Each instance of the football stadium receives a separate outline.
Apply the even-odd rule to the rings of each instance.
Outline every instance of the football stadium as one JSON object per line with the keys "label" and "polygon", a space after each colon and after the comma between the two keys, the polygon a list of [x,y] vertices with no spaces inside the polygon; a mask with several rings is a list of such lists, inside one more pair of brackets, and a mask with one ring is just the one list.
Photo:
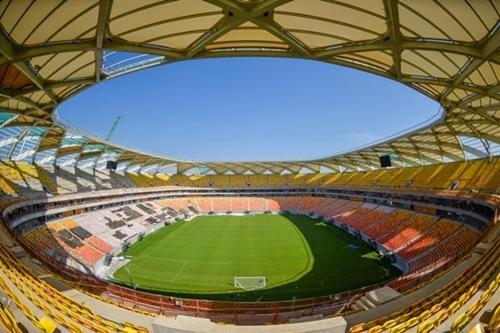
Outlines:
{"label": "football stadium", "polygon": [[[345,332],[356,333],[497,332],[500,328],[500,112],[500,0],[84,0],[4,0],[0,4],[0,332],[220,332]],[[99,83],[174,63],[230,57],[237,61],[249,57],[294,58],[360,71],[407,88],[441,106],[435,117],[372,143],[317,159],[224,161],[179,159],[129,148],[110,139],[119,118],[106,138],[90,134],[59,116],[59,106],[90,88],[100,90]],[[130,133],[133,139],[145,134]]]}

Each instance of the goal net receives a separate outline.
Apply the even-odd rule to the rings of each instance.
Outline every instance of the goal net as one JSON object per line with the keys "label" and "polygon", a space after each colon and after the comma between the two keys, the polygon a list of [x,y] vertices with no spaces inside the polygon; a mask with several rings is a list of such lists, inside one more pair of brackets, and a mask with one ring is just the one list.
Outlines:
{"label": "goal net", "polygon": [[241,289],[246,290],[253,290],[265,288],[267,284],[267,277],[265,276],[235,276],[234,279],[234,286]]}

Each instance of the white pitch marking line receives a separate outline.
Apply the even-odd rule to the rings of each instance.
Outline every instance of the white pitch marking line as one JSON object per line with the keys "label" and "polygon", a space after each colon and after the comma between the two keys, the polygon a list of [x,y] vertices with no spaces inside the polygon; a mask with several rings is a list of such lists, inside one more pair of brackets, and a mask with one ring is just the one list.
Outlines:
{"label": "white pitch marking line", "polygon": [[185,261],[183,265],[175,275],[171,281],[172,282],[174,282],[177,277],[178,276],[181,271],[182,273],[182,271],[189,262],[190,261]]}

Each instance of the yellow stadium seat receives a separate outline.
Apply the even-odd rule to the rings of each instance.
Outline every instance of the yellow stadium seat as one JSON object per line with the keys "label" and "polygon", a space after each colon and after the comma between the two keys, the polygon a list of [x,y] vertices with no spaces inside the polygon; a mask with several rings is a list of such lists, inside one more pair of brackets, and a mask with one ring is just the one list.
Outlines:
{"label": "yellow stadium seat", "polygon": [[469,292],[471,296],[472,295],[476,293],[478,289],[478,287],[475,283],[473,286],[471,286],[467,292],[468,294]]}
{"label": "yellow stadium seat", "polygon": [[397,316],[395,320],[398,324],[401,323],[402,323],[406,321],[410,318],[410,315],[407,313],[400,315],[398,317]]}
{"label": "yellow stadium seat", "polygon": [[444,304],[444,301],[440,301],[440,302],[435,304],[431,307],[430,311],[434,314],[441,310]]}
{"label": "yellow stadium seat", "polygon": [[475,301],[467,311],[468,314],[473,317],[474,316],[482,309],[481,305],[479,301]]}
{"label": "yellow stadium seat", "polygon": [[125,333],[138,333],[138,330],[135,329],[130,327],[125,327],[121,329],[120,332]]}
{"label": "yellow stadium seat", "polygon": [[483,306],[488,302],[491,297],[493,293],[492,290],[488,289],[481,295],[481,296],[479,300],[479,304],[480,302],[481,306]]}
{"label": "yellow stadium seat", "polygon": [[418,317],[414,317],[410,319],[406,322],[406,324],[408,328],[413,327],[419,324],[420,321]]}
{"label": "yellow stadium seat", "polygon": [[118,326],[114,323],[108,320],[102,319],[104,318],[98,317],[96,315],[96,320],[103,326],[108,328],[114,331],[118,331],[119,330]]}
{"label": "yellow stadium seat", "polygon": [[422,312],[419,316],[420,317],[418,317],[420,321],[424,321],[428,319],[432,316],[432,312],[430,310],[426,310]]}
{"label": "yellow stadium seat", "polygon": [[389,320],[385,322],[384,323],[382,326],[384,330],[386,330],[393,327],[397,325],[399,323],[395,320]]}
{"label": "yellow stadium seat", "polygon": [[12,332],[22,332],[18,325],[17,321],[10,310],[7,308],[1,308],[0,311],[0,317],[2,324]]}
{"label": "yellow stadium seat", "polygon": [[471,317],[466,313],[462,313],[455,319],[450,329],[450,332],[452,333],[456,333],[461,331],[467,324],[471,319]]}
{"label": "yellow stadium seat", "polygon": [[470,298],[468,294],[466,293],[464,294],[462,294],[457,301],[461,306],[465,304],[468,300]]}
{"label": "yellow stadium seat", "polygon": [[350,328],[350,333],[357,333],[365,331],[367,328],[365,323],[360,323]]}
{"label": "yellow stadium seat", "polygon": [[406,321],[405,323],[400,324],[394,327],[389,330],[390,333],[400,333],[405,332],[408,328]]}
{"label": "yellow stadium seat", "polygon": [[384,331],[383,327],[380,325],[378,325],[373,327],[368,330],[368,333],[380,333]]}
{"label": "yellow stadium seat", "polygon": [[428,333],[432,331],[435,326],[435,322],[434,320],[430,320],[428,319],[420,324],[417,330],[417,333]]}
{"label": "yellow stadium seat", "polygon": [[40,318],[39,322],[38,322],[41,328],[42,327],[44,332],[47,333],[52,333],[56,331],[57,327],[55,323],[49,318],[45,316],[41,318]]}
{"label": "yellow stadium seat", "polygon": [[455,312],[459,309],[461,305],[458,301],[455,301],[451,303],[448,308],[447,311],[448,316],[449,316]]}
{"label": "yellow stadium seat", "polygon": [[500,327],[500,305],[497,305],[494,312],[493,313],[487,327],[491,332],[495,331],[493,330]]}
{"label": "yellow stadium seat", "polygon": [[479,323],[475,325],[467,332],[470,333],[484,333],[486,332],[484,328]]}
{"label": "yellow stadium seat", "polygon": [[83,333],[83,330],[76,324],[72,323],[68,323],[66,327],[67,327],[70,332],[75,333]]}
{"label": "yellow stadium seat", "polygon": [[496,280],[494,280],[489,284],[488,289],[494,290],[493,291],[497,289],[499,284],[500,283]]}

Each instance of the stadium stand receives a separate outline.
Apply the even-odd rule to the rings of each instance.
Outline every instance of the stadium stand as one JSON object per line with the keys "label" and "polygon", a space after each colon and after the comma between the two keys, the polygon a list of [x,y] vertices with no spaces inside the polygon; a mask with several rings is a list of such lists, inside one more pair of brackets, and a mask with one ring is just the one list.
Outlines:
{"label": "stadium stand", "polygon": [[[329,217],[381,242],[408,263],[408,271],[390,285],[399,288],[413,285],[427,276],[433,276],[433,272],[447,265],[455,260],[477,242],[479,234],[468,227],[453,221],[420,213],[349,200],[309,196],[267,197],[193,197],[164,199],[115,208],[110,208],[75,217],[65,217],[34,228],[25,230],[22,239],[25,246],[35,252],[42,252],[46,255],[74,268],[81,268],[81,264],[90,267],[104,258],[106,254],[122,247],[125,239],[129,240],[137,235],[153,230],[147,222],[149,218],[167,212],[175,212],[174,217],[181,212],[226,214],[228,210],[244,212],[265,211],[269,210],[277,212],[291,210]],[[124,238],[117,237],[117,230]],[[54,242],[54,236],[58,241]]]}
{"label": "stadium stand", "polygon": [[338,200],[335,207],[331,207],[329,211],[326,216],[329,218],[340,219],[341,221],[344,216],[349,216],[350,214],[354,214],[357,210],[362,204],[361,202],[358,202],[346,200]]}
{"label": "stadium stand", "polygon": [[[70,168],[66,167],[34,166],[21,162],[11,162],[0,164],[0,188],[6,198],[21,196],[39,196],[101,190],[119,188],[178,186],[192,186],[207,187],[211,184],[218,187],[245,187],[249,184],[258,187],[272,186],[277,187],[306,186],[341,186],[365,188],[366,187],[386,189],[402,189],[406,191],[429,190],[448,190],[454,186],[460,190],[480,190],[487,193],[497,193],[500,189],[499,171],[500,167],[497,157],[491,161],[477,160],[465,162],[455,162],[436,165],[409,168],[405,171],[399,170],[393,174],[390,170],[378,170],[363,172],[351,172],[339,174],[323,174],[307,177],[308,175],[274,177],[271,184],[268,176],[250,175],[246,176],[230,175],[218,176],[202,175],[189,177],[183,176],[170,176],[159,173],[151,175],[129,173],[123,174],[102,170]],[[217,180],[218,186],[213,182]]]}
{"label": "stadium stand", "polygon": [[195,201],[197,202],[201,212],[205,213],[209,213],[214,211],[211,198],[206,198],[202,197],[200,198],[196,198]]}
{"label": "stadium stand", "polygon": [[336,221],[364,234],[399,256],[408,264],[409,273],[425,269],[425,275],[453,260],[458,253],[475,243],[479,235],[470,228],[453,221],[428,215],[346,200],[335,200],[318,197],[274,197],[270,198],[258,197],[200,197],[164,199],[152,203],[140,204],[96,212],[71,219],[64,219],[26,230],[20,239],[31,249],[45,253],[68,265],[81,269],[80,265],[71,262],[71,257],[96,272],[102,269],[102,262],[107,254],[119,252],[125,244],[142,235],[148,234],[160,226],[158,216],[173,218],[201,213],[210,213],[225,214],[231,211],[239,213],[272,211],[276,212],[293,210],[300,212],[333,217]]}
{"label": "stadium stand", "polygon": [[268,206],[267,202],[269,201],[264,198],[256,197],[249,197],[248,200],[248,211],[255,212],[264,212],[268,210]]}
{"label": "stadium stand", "polygon": [[359,230],[370,225],[375,221],[381,218],[387,214],[387,213],[377,209],[377,205],[369,204],[362,204],[359,208],[352,212],[341,216],[340,218],[340,222],[345,224],[352,228]]}
{"label": "stadium stand", "polygon": [[230,198],[230,203],[231,211],[235,213],[244,213],[248,211],[249,211],[249,200],[251,200],[252,199],[238,198]]}
{"label": "stadium stand", "polygon": [[407,211],[398,209],[387,215],[379,221],[368,226],[362,230],[364,234],[373,239],[379,240],[385,235],[392,231],[402,223],[403,223],[412,217],[414,213]]}
{"label": "stadium stand", "polygon": [[223,197],[216,197],[211,199],[212,203],[213,210],[218,213],[225,213],[230,211],[229,198]]}
{"label": "stadium stand", "polygon": [[[116,209],[112,209],[79,216],[74,219],[64,219],[52,222],[27,230],[21,235],[20,240],[35,253],[40,252],[52,257],[62,263],[85,271],[88,267],[95,275],[102,271],[106,255],[118,254],[125,244],[133,241],[139,237],[152,232],[162,226],[165,220],[161,201],[157,206],[155,203],[139,204]],[[190,206],[191,201],[182,199],[182,205],[176,200],[170,201],[169,206],[186,209]]]}
{"label": "stadium stand", "polygon": [[267,209],[269,212],[276,213],[280,212],[281,208],[280,208],[281,206],[279,201],[280,197],[268,197],[267,200]]}
{"label": "stadium stand", "polygon": [[[351,1],[284,0],[242,1],[207,0],[130,2],[101,0],[73,2],[21,1],[0,1],[0,202],[3,222],[0,227],[0,330],[7,332],[148,332],[161,321],[177,331],[261,332],[321,330],[326,323],[342,314],[343,328],[353,333],[408,332],[495,332],[500,324],[498,298],[500,245],[498,235],[500,180],[498,100],[500,13],[499,1],[415,1],[409,0]],[[358,69],[395,80],[431,98],[440,105],[440,112],[424,123],[355,150],[314,160],[229,162],[196,162],[151,155],[114,144],[72,127],[58,116],[57,106],[96,83],[149,67],[185,60],[222,56],[273,56],[312,59]],[[405,269],[402,276],[386,284],[402,294],[397,300],[367,310],[358,307],[369,298],[368,289],[310,299],[254,304],[182,299],[109,284],[101,276],[105,261],[145,235],[165,225],[200,214],[226,214],[231,211],[241,214],[259,212],[296,212],[322,218],[361,239]],[[186,319],[168,318],[180,314],[214,319],[189,326]],[[388,155],[393,166],[381,169],[379,156]],[[107,170],[107,162],[116,162],[116,170]],[[99,312],[104,304],[112,309],[106,313]],[[219,325],[216,321],[246,325]],[[147,328],[139,323],[147,315]]]}
{"label": "stadium stand", "polygon": [[411,258],[408,262],[411,270],[415,270],[424,267],[438,267],[445,264],[464,249],[470,248],[471,244],[474,244],[478,236],[477,233],[466,227],[459,230],[453,237],[444,238],[436,242],[436,246],[432,247],[426,248],[424,252],[419,255],[413,256]]}
{"label": "stadium stand", "polygon": [[[489,249],[487,255],[483,256],[481,260],[456,279],[452,281],[439,290],[420,301],[389,315],[370,322],[358,324],[350,328],[350,333],[369,331],[367,332],[402,331],[406,331],[411,328],[418,326],[420,332],[424,331],[428,332],[435,328],[439,327],[463,305],[493,276],[495,279],[496,283],[492,281],[493,289],[498,282],[499,275],[495,275],[497,270],[497,266],[493,264],[498,258],[500,249],[497,243]],[[475,311],[481,309],[491,295],[486,294],[484,298],[478,302]]]}
{"label": "stadium stand", "polygon": [[379,240],[387,247],[395,251],[406,245],[411,241],[416,238],[422,236],[426,229],[428,229],[437,219],[436,217],[427,215],[420,214],[416,214],[414,217],[403,224],[397,229],[392,231],[392,232]]}
{"label": "stadium stand", "polygon": [[444,241],[449,237],[460,229],[461,226],[456,223],[442,219],[435,223],[422,234],[411,239],[403,248],[399,248],[395,250],[399,255],[406,259],[415,257],[425,252],[434,245],[439,242],[440,243]]}
{"label": "stadium stand", "polygon": [[323,201],[323,198],[309,197],[304,197],[301,202],[297,208],[298,211],[309,212],[310,212],[315,208],[316,208],[319,203]]}
{"label": "stadium stand", "polygon": [[[79,326],[82,326],[97,332],[102,331],[115,331],[146,332],[146,330],[128,323],[117,323],[98,316],[93,313],[91,309],[82,304],[77,303],[70,298],[63,295],[46,283],[36,278],[0,244],[0,269],[9,279],[34,305],[59,324],[71,331],[76,332],[84,332]],[[45,324],[30,314],[29,315],[34,323],[38,323],[38,328]]]}

